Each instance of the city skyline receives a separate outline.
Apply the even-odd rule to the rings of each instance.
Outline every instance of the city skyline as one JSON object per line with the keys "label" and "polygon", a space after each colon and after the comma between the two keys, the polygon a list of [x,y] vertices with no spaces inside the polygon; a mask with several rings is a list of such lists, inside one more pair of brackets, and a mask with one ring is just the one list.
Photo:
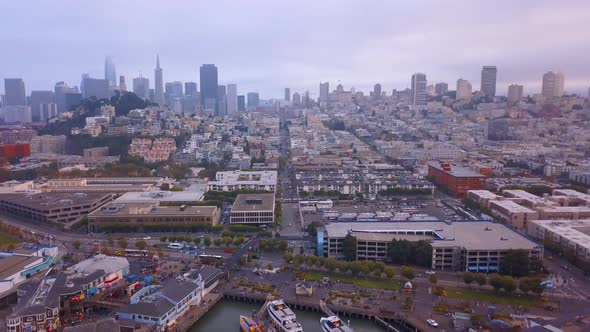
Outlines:
{"label": "city skyline", "polygon": [[[465,2],[463,8],[473,14],[440,13],[432,1],[413,5],[380,3],[363,26],[355,24],[350,27],[341,23],[355,19],[359,4],[339,5],[335,2],[300,4],[261,2],[255,5],[235,4],[236,9],[226,13],[235,23],[224,24],[204,18],[198,23],[202,32],[173,41],[165,37],[190,23],[195,16],[179,4],[152,4],[139,7],[128,4],[118,4],[118,12],[99,11],[90,18],[82,14],[109,4],[92,5],[85,11],[78,3],[70,3],[70,13],[80,13],[73,18],[61,20],[62,12],[55,12],[52,4],[43,2],[32,4],[8,3],[2,5],[6,12],[34,11],[31,23],[40,25],[55,13],[55,21],[69,22],[43,27],[42,34],[33,26],[24,30],[17,40],[5,29],[0,35],[3,45],[11,45],[0,57],[1,77],[23,77],[28,90],[47,90],[60,80],[76,86],[82,72],[96,78],[104,77],[104,57],[112,56],[119,75],[125,75],[129,79],[140,73],[153,82],[153,59],[159,53],[169,81],[198,81],[198,67],[204,63],[214,63],[219,67],[219,84],[236,83],[245,91],[259,91],[263,99],[280,98],[286,85],[294,91],[315,90],[319,81],[326,81],[369,92],[376,83],[381,83],[383,92],[411,87],[409,77],[415,72],[424,72],[429,78],[429,84],[454,82],[460,77],[474,83],[474,90],[479,90],[481,66],[492,65],[498,67],[497,94],[506,96],[509,84],[523,85],[525,94],[540,93],[543,72],[558,71],[565,73],[565,91],[572,93],[586,93],[590,84],[590,69],[585,64],[584,55],[590,52],[581,32],[590,27],[585,17],[590,5],[582,1],[571,1],[567,5],[523,1],[516,4],[478,11],[478,5]],[[433,19],[419,24],[408,20],[418,9]],[[122,14],[132,9],[138,18],[154,23],[140,31],[144,26]],[[325,43],[317,32],[338,30],[334,41]],[[302,25],[300,7],[322,12],[321,18],[312,13],[305,16],[308,24]],[[270,29],[269,17],[282,11],[284,21]],[[34,52],[28,52],[32,45],[45,48],[42,62]],[[45,37],[68,31],[68,40]],[[458,32],[466,42],[464,47],[453,42]],[[242,24],[246,17],[258,17],[256,24]],[[200,10],[214,9],[224,4],[206,4]],[[567,24],[571,32],[565,33],[557,28]],[[350,47],[350,40],[358,40],[358,46]],[[434,48],[437,55],[434,62],[431,53]],[[104,26],[103,30],[85,26]],[[167,19],[172,15],[178,15],[176,20]],[[78,20],[84,20],[85,24],[77,26]],[[238,58],[237,53],[249,55]],[[545,43],[546,38],[556,42]]]}

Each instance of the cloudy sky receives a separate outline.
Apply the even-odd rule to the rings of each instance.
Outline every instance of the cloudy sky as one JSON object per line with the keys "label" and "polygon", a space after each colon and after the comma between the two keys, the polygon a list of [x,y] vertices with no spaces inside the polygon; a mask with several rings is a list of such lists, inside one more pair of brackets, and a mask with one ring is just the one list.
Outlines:
{"label": "cloudy sky", "polygon": [[367,91],[378,81],[387,92],[408,87],[412,72],[425,72],[430,83],[445,81],[454,89],[456,80],[461,77],[472,82],[478,90],[481,65],[496,65],[498,69],[498,94],[504,94],[509,83],[524,83],[527,94],[539,92],[542,73],[551,70],[561,70],[566,76],[566,91],[587,93],[590,82],[590,0],[540,0],[395,1],[309,0],[216,0],[206,1],[38,0],[34,1],[1,1],[0,6],[0,77],[23,77],[28,95],[31,90],[52,89],[55,82],[63,80],[72,85],[79,85],[81,73],[103,78],[104,55],[114,56],[118,75],[125,75],[128,83],[140,73],[149,78],[152,85],[156,54],[160,54],[165,81],[199,81],[198,70],[201,63],[214,63],[218,66],[220,83],[237,82],[239,93],[258,90],[263,98],[282,97],[283,87],[291,87],[292,92],[308,90],[317,95],[319,81],[330,81],[332,90],[339,81],[345,86]]}

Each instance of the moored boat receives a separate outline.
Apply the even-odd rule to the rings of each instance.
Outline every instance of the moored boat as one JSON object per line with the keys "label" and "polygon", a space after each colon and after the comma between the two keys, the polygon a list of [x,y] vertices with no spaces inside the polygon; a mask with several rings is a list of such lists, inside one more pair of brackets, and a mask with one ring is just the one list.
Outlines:
{"label": "moored boat", "polygon": [[297,322],[295,313],[285,304],[283,300],[276,300],[269,302],[267,308],[269,315],[273,321],[280,331],[287,332],[302,332],[303,330],[301,324]]}
{"label": "moored boat", "polygon": [[320,323],[321,327],[324,332],[353,332],[353,329],[348,326],[349,325],[344,324],[340,318],[336,316],[330,316],[328,317],[323,317],[320,319]]}

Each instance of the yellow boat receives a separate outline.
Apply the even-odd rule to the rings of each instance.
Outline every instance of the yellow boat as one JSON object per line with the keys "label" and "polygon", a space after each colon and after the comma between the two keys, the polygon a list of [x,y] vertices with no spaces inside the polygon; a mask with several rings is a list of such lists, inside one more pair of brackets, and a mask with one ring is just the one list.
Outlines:
{"label": "yellow boat", "polygon": [[259,325],[250,317],[246,316],[240,316],[240,328],[242,332],[263,332],[263,331]]}

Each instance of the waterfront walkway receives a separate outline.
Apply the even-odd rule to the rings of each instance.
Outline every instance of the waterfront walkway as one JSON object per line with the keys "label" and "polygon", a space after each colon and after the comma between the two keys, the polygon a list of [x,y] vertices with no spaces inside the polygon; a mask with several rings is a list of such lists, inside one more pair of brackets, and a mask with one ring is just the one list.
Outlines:
{"label": "waterfront walkway", "polygon": [[213,293],[213,292],[206,295],[203,299],[202,304],[198,305],[191,306],[187,312],[185,313],[178,319],[176,327],[173,331],[183,331],[181,332],[189,331],[189,329],[223,297],[223,293]]}

